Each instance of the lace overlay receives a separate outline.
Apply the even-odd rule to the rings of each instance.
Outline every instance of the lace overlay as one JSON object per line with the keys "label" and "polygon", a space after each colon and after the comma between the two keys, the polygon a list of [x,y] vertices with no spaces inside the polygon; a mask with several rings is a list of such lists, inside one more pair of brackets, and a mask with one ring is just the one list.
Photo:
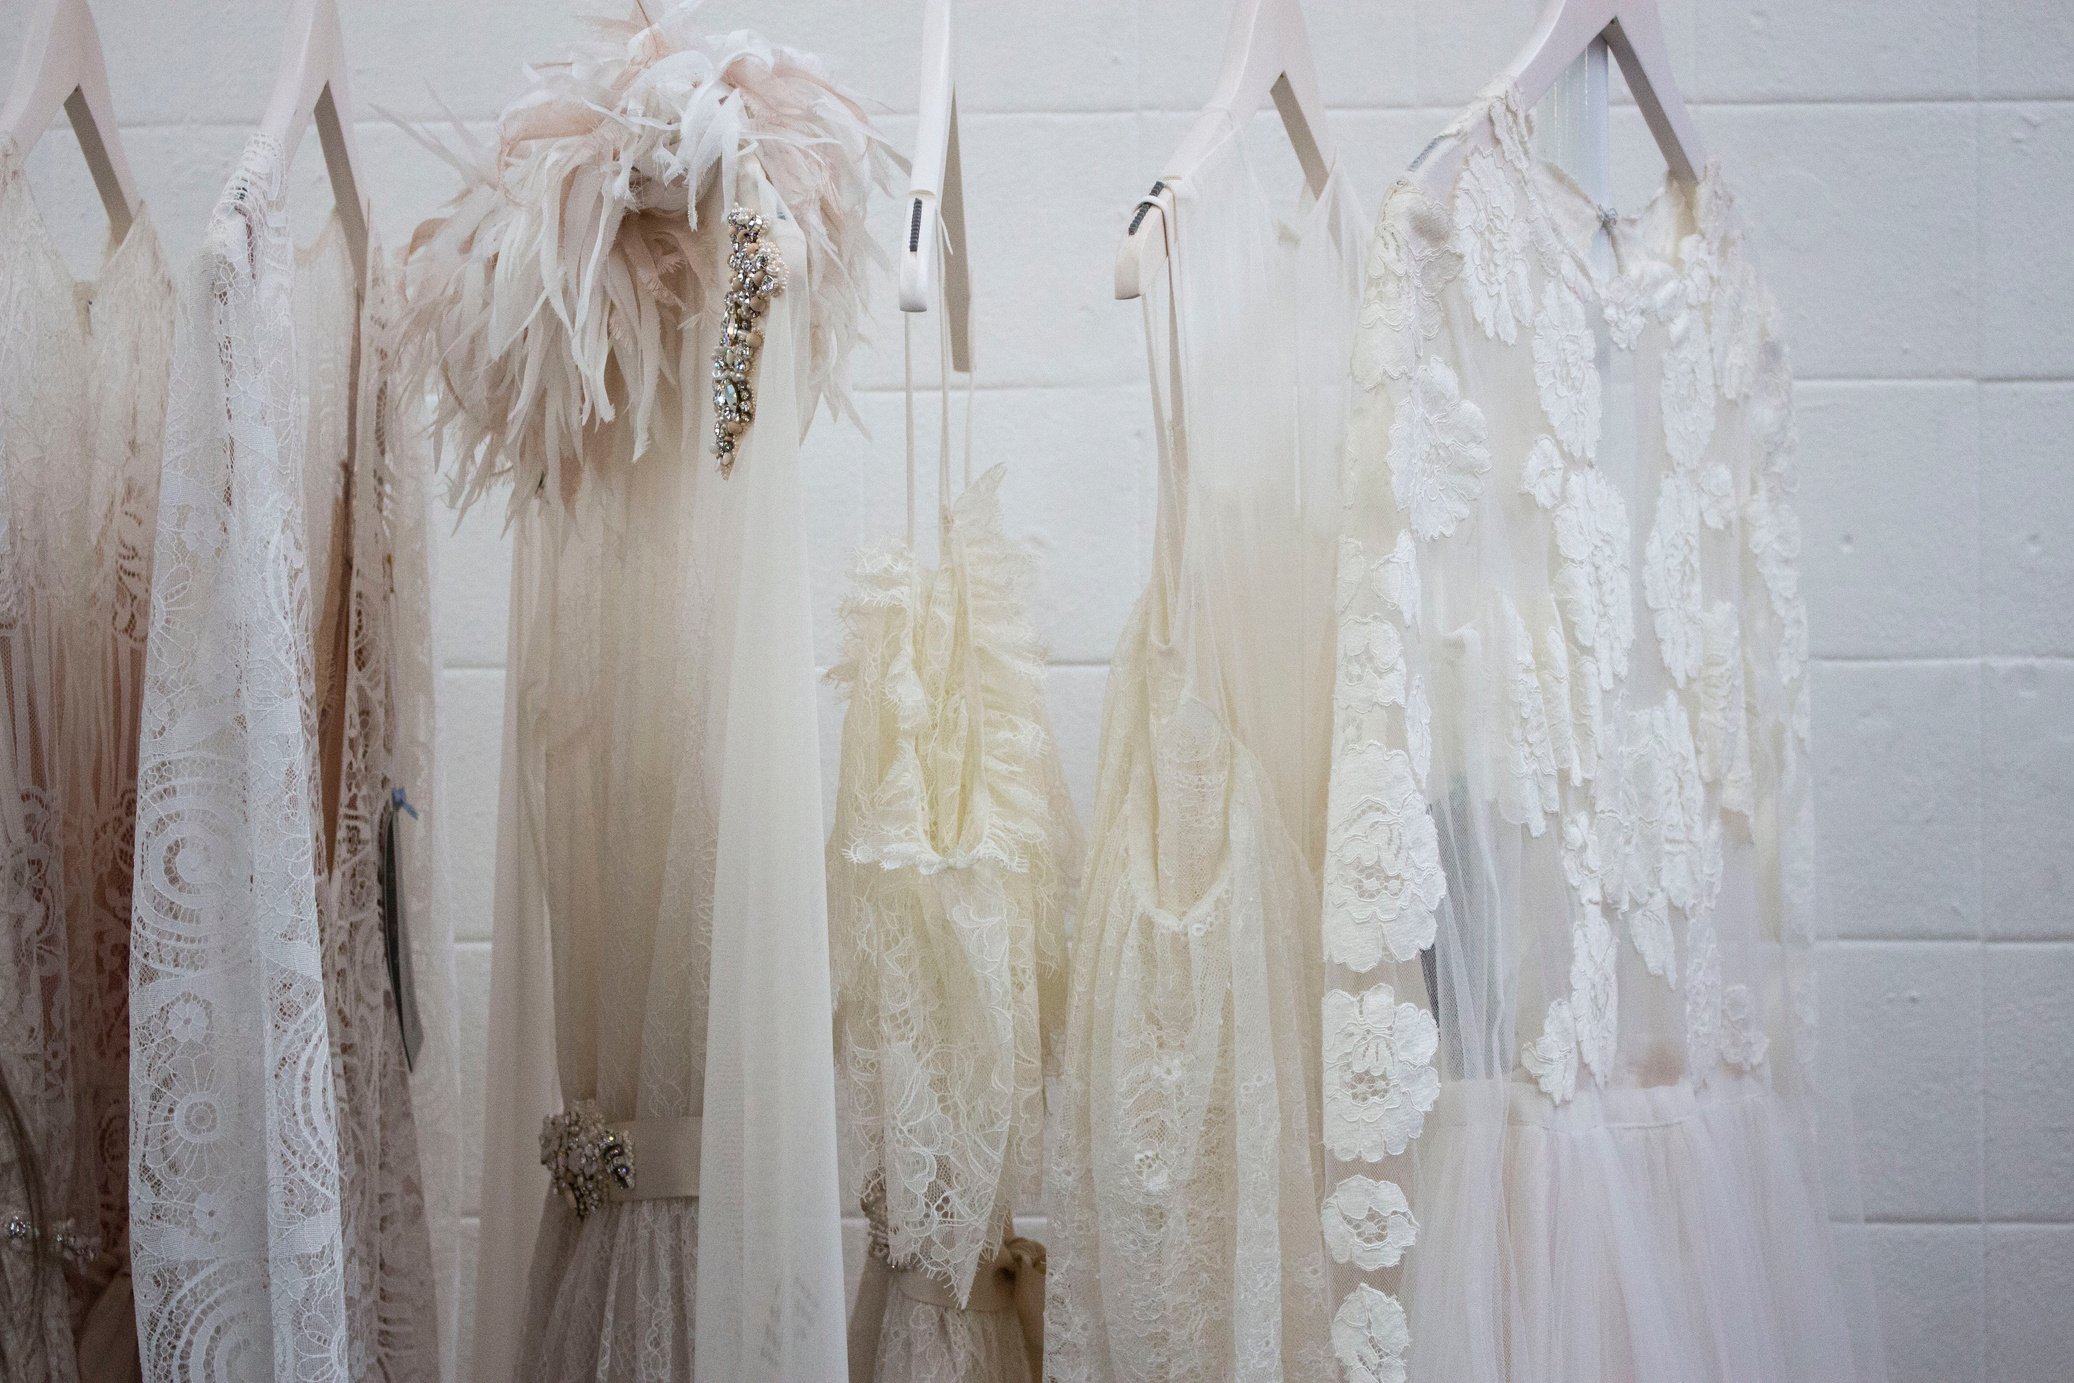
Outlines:
{"label": "lace overlay", "polygon": [[[92,282],[74,282],[33,205],[18,146],[0,136],[0,559],[6,568],[0,606],[0,678],[7,698],[6,811],[0,822],[8,860],[0,909],[0,1060],[34,1138],[46,1185],[46,1233],[66,1229],[71,1289],[51,1283],[48,1349],[40,1355],[9,1335],[4,1357],[72,1377],[71,1332],[128,1264],[128,980],[130,856],[151,538],[172,330],[172,292],[148,215],[141,215]],[[0,1219],[27,1210],[11,1178],[0,1174]]]}
{"label": "lace overlay", "polygon": [[[1012,1211],[1035,1189],[1042,1158],[1044,1054],[1064,1008],[1065,912],[1078,840],[1043,701],[1044,654],[1024,614],[1031,558],[999,529],[1000,466],[972,483],[943,517],[939,564],[928,570],[905,543],[864,556],[844,608],[849,634],[844,660],[829,676],[849,689],[837,814],[829,849],[831,951],[837,998],[837,1042],[853,1185],[874,1226],[873,1252],[892,1268],[922,1270],[962,1301],[1001,1243]],[[1024,1382],[1029,1372],[1013,1314],[938,1307],[893,1292],[886,1297],[878,1377]]]}
{"label": "lace overlay", "polygon": [[[180,297],[158,526],[142,732],[132,956],[131,1188],[137,1306],[146,1376],[434,1379],[441,1371],[440,1303],[431,1245],[425,1170],[450,1171],[451,1151],[417,1126],[383,942],[380,827],[401,771],[429,765],[429,647],[399,653],[399,636],[427,637],[421,524],[422,476],[399,450],[421,430],[389,388],[388,291],[377,270],[359,307],[337,225],[299,257],[288,238],[281,149],[261,136],[250,143]],[[420,1056],[431,1088],[453,1093],[451,1032],[436,914],[420,911],[414,964],[432,1039]],[[421,870],[406,895],[428,899]],[[411,785],[428,807],[436,786]]]}
{"label": "lace overlay", "polygon": [[1468,147],[1447,206],[1402,183],[1389,198],[1371,248],[1344,478],[1348,527],[1339,580],[1337,696],[1324,887],[1324,1124],[1330,1182],[1320,1211],[1335,1284],[1331,1344],[1342,1377],[1360,1383],[1571,1378],[1824,1379],[1878,1376],[1877,1347],[1853,1346],[1814,1144],[1811,1030],[1794,998],[1811,984],[1805,621],[1796,585],[1790,380],[1772,306],[1748,265],[1741,224],[1715,170],[1611,224],[1611,266],[1593,264],[1599,210],[1557,172],[1535,161],[1515,91],[1490,93],[1443,136]]}
{"label": "lace overlay", "polygon": [[[1338,173],[1294,225],[1275,217],[1235,140],[1197,182],[1176,187],[1179,226],[1171,277],[1146,295],[1163,471],[1154,576],[1125,630],[1111,666],[1090,855],[1079,918],[1048,1168],[1051,1257],[1046,1323],[1046,1372],[1054,1380],[1249,1380],[1321,1377],[1328,1369],[1319,1154],[1317,870],[1323,847],[1340,428],[1359,239],[1354,197]],[[1436,471],[1452,466],[1448,439],[1433,434]]]}

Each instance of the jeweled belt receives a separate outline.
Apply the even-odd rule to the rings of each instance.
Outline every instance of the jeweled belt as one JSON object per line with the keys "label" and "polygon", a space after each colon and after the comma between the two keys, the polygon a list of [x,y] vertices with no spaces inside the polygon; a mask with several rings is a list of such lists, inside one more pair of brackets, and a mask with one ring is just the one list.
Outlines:
{"label": "jeweled belt", "polygon": [[607,1121],[594,1101],[584,1101],[544,1120],[541,1136],[541,1162],[549,1171],[553,1187],[582,1219],[607,1202],[697,1197],[698,1193],[702,1120],[696,1117],[655,1118]]}

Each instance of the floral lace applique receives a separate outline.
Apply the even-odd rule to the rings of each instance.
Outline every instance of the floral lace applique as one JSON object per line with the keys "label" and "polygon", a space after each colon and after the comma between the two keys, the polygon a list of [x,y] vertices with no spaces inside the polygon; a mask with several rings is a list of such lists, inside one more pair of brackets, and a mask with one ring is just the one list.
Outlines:
{"label": "floral lace applique", "polygon": [[1393,987],[1382,982],[1357,995],[1339,989],[1327,990],[1323,1004],[1324,1056],[1326,1075],[1325,1142],[1334,1156],[1346,1161],[1376,1162],[1400,1154],[1418,1136],[1439,1094],[1439,1077],[1432,1064],[1438,1048],[1438,1025],[1424,1009],[1397,1001]]}
{"label": "floral lace applique", "polygon": [[1390,429],[1389,461],[1394,495],[1414,535],[1425,542],[1449,536],[1470,512],[1490,467],[1486,420],[1478,406],[1461,398],[1456,372],[1440,357],[1429,357],[1417,371]]}
{"label": "floral lace applique", "polygon": [[1677,686],[1682,687],[1700,673],[1703,653],[1699,542],[1701,519],[1701,504],[1698,487],[1685,474],[1667,474],[1661,483],[1654,522],[1645,548],[1644,596],[1654,615],[1654,627],[1664,668]]}
{"label": "floral lace applique", "polygon": [[1457,189],[1454,226],[1449,244],[1463,262],[1465,287],[1474,316],[1487,337],[1514,343],[1519,325],[1532,313],[1527,259],[1532,235],[1521,213],[1516,186],[1489,149],[1479,149],[1470,154]]}
{"label": "floral lace applique", "polygon": [[1570,973],[1572,1015],[1580,1057],[1602,1084],[1612,1075],[1617,1033],[1616,940],[1601,908],[1594,906],[1578,907],[1572,938],[1572,955]]}
{"label": "floral lace applique", "polygon": [[1371,740],[1347,749],[1332,778],[1324,886],[1328,958],[1364,973],[1384,959],[1405,960],[1433,943],[1436,910],[1447,889],[1440,864],[1436,829],[1408,753]]}
{"label": "floral lace applique", "polygon": [[1498,806],[1503,818],[1539,837],[1546,828],[1547,815],[1560,812],[1556,761],[1543,687],[1534,656],[1531,636],[1516,609],[1507,601],[1503,608],[1505,642],[1510,650],[1505,677],[1506,703],[1505,763],[1500,774]]}
{"label": "floral lace applique", "polygon": [[1521,1063],[1545,1093],[1558,1103],[1566,1102],[1574,1096],[1579,1064],[1577,1033],[1569,998],[1555,999],[1547,1008],[1542,1034],[1522,1048]]}
{"label": "floral lace applique", "polygon": [[1754,992],[1746,985],[1736,984],[1723,988],[1721,1004],[1721,1051],[1724,1062],[1747,1071],[1762,1064],[1768,1053],[1770,1039],[1765,1031],[1762,1014]]}
{"label": "floral lace applique", "polygon": [[1554,523],[1557,548],[1563,560],[1554,584],[1556,594],[1579,645],[1592,653],[1599,687],[1610,692],[1623,680],[1635,631],[1628,557],[1631,539],[1626,506],[1618,491],[1596,469],[1571,470]]}
{"label": "floral lace applique", "polygon": [[1410,1343],[1409,1324],[1401,1304],[1393,1297],[1363,1282],[1345,1298],[1333,1319],[1331,1330],[1334,1353],[1343,1369],[1346,1383],[1406,1383],[1407,1373],[1404,1357]]}
{"label": "floral lace applique", "polygon": [[1423,790],[1429,775],[1433,749],[1431,728],[1432,710],[1423,680],[1416,672],[1408,675],[1408,692],[1405,710],[1405,742],[1416,779]]}
{"label": "floral lace applique", "polygon": [[1623,915],[1630,937],[1648,972],[1664,979],[1674,989],[1678,983],[1675,943],[1668,914],[1668,900],[1660,890]]}
{"label": "floral lace applique", "polygon": [[1565,469],[1559,447],[1552,437],[1544,435],[1534,442],[1522,466],[1522,492],[1533,498],[1540,508],[1554,510],[1562,499],[1565,480]]}
{"label": "floral lace applique", "polygon": [[[1556,769],[1568,777],[1573,785],[1581,785],[1588,775],[1580,742],[1579,727],[1573,720],[1576,704],[1571,682],[1568,644],[1558,615],[1543,636],[1537,661],[1537,671],[1552,755]],[[1558,804],[1552,803],[1547,808],[1552,814],[1558,810]]]}
{"label": "floral lace applique", "polygon": [[1672,319],[1662,357],[1660,404],[1667,450],[1675,464],[1688,470],[1700,465],[1717,421],[1711,344],[1704,318],[1697,309],[1687,308]]}
{"label": "floral lace applique", "polygon": [[1448,215],[1444,209],[1409,189],[1401,188],[1390,197],[1379,220],[1366,267],[1353,365],[1354,379],[1364,388],[1376,388],[1387,378],[1400,380],[1411,374],[1441,326],[1440,291],[1460,269],[1461,259],[1448,245]]}
{"label": "floral lace applique", "polygon": [[1535,375],[1540,401],[1556,438],[1578,461],[1589,462],[1595,458],[1601,427],[1601,381],[1596,366],[1596,341],[1579,297],[1559,282],[1552,279],[1544,284],[1533,344]]}
{"label": "floral lace applique", "polygon": [[1371,1272],[1396,1265],[1416,1240],[1418,1226],[1402,1189],[1393,1182],[1358,1174],[1343,1179],[1323,1204],[1322,1228],[1325,1245],[1335,1261]]}

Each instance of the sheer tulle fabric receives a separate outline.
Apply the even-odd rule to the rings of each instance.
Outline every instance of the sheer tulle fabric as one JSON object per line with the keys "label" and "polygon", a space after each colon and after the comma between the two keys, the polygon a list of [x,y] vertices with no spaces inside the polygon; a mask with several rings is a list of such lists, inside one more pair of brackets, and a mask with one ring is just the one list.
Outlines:
{"label": "sheer tulle fabric", "polygon": [[1360,239],[1356,201],[1340,175],[1289,224],[1273,214],[1236,137],[1200,178],[1178,185],[1171,277],[1146,296],[1156,416],[1164,422],[1154,574],[1119,643],[1110,674],[1090,853],[1077,930],[1047,1179],[1052,1238],[1045,1367],[1052,1379],[1241,1380],[1318,1377],[1325,1369],[1325,1253],[1318,1228],[1317,891],[1328,749],[1333,570],[1339,515],[1337,471]]}
{"label": "sheer tulle fabric", "polygon": [[[1031,557],[1001,531],[997,493],[1006,471],[996,466],[967,488],[943,514],[938,564],[926,568],[907,543],[866,554],[843,609],[849,633],[844,661],[829,674],[849,691],[836,819],[829,845],[831,949],[835,962],[838,1054],[852,1165],[847,1179],[873,1224],[867,1272],[919,1271],[965,1302],[977,1274],[990,1269],[1018,1200],[1035,1188],[1042,1159],[1044,1048],[1063,1006],[1065,910],[1079,843],[1043,700],[1044,656],[1025,611]],[[884,1291],[882,1321],[852,1326],[853,1342],[877,1332],[875,1363],[861,1378],[1028,1382],[1030,1370],[1018,1317],[1012,1310],[969,1310]],[[866,1290],[859,1312],[879,1302]]]}
{"label": "sheer tulle fabric", "polygon": [[[43,1354],[9,1338],[4,1357],[23,1370],[72,1377],[71,1327],[107,1299],[118,1316],[127,1313],[128,1213],[128,963],[130,856],[151,540],[172,332],[172,292],[149,216],[141,214],[89,283],[74,281],[33,204],[18,146],[0,136],[0,519],[7,586],[0,638],[9,737],[1,836],[9,859],[0,927],[0,1057],[36,1144],[48,1196],[42,1232],[63,1235],[71,1289],[54,1282],[45,1296],[53,1331]],[[22,1191],[0,1173],[0,1219],[23,1213]],[[95,1355],[77,1361],[96,1378],[121,1366]],[[3,1252],[17,1270],[29,1261],[19,1245]]]}
{"label": "sheer tulle fabric", "polygon": [[[431,666],[428,631],[422,469],[406,447],[423,429],[390,387],[389,292],[377,269],[360,301],[337,224],[300,257],[289,240],[280,148],[255,137],[218,208],[180,297],[158,519],[141,748],[131,971],[131,1188],[137,1316],[147,1376],[435,1379],[442,1369],[442,1293],[431,1242],[451,1238],[453,1152],[444,1118],[414,1119],[412,1086],[438,1112],[456,1091],[447,940],[431,896],[431,841],[405,828],[404,894],[422,908],[407,922],[426,1044],[409,1072],[383,939],[380,828],[402,774],[430,766]],[[407,784],[429,806],[437,783]]]}
{"label": "sheer tulle fabric", "polygon": [[[711,406],[668,389],[653,404],[652,457],[633,465],[630,431],[569,504],[548,499],[518,507],[499,848],[476,1363],[481,1380],[836,1379],[844,1370],[844,1320],[817,722],[798,453],[811,405],[807,321],[816,295],[795,223],[752,162],[733,200],[764,209],[793,278],[764,323],[756,419],[727,478],[705,452]],[[589,1098],[611,1119],[704,1117],[698,1199],[612,1202],[585,1221],[548,1192],[537,1139],[545,1115]],[[700,250],[718,282],[727,245],[717,193],[700,205]],[[694,300],[683,333],[687,351],[719,339],[718,303]]]}
{"label": "sheer tulle fabric", "polygon": [[[1834,1088],[1816,1083],[1805,615],[1797,592],[1791,387],[1773,308],[1751,270],[1742,227],[1717,172],[1667,189],[1639,215],[1613,219],[1533,155],[1516,91],[1489,94],[1442,137],[1466,157],[1446,203],[1401,183],[1375,231],[1353,360],[1324,915],[1324,1142],[1332,1163],[1321,1223],[1335,1265],[1331,1341],[1343,1376],[1358,1383],[1626,1378],[1823,1380],[1882,1377],[1875,1316],[1841,1258],[1831,1221],[1851,1214],[1849,1136],[1848,1118],[1816,1117]],[[1608,226],[1611,260],[1595,265],[1591,243]]]}

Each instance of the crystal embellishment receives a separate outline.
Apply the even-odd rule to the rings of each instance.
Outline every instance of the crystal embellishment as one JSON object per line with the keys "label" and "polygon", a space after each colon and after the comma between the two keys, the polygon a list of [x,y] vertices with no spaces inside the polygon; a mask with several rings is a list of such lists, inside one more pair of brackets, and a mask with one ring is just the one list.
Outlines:
{"label": "crystal embellishment", "polygon": [[582,1220],[603,1204],[612,1185],[629,1192],[634,1187],[633,1146],[625,1132],[607,1127],[595,1102],[584,1101],[544,1120],[540,1142],[542,1164],[549,1170],[552,1186]]}
{"label": "crystal embellishment", "polygon": [[712,364],[713,404],[713,450],[723,476],[730,474],[740,441],[754,417],[754,393],[749,379],[763,338],[762,320],[771,302],[786,286],[786,270],[775,246],[763,240],[767,224],[764,218],[739,205],[729,210],[726,217],[731,239],[729,255],[730,281],[724,300],[724,321]]}

